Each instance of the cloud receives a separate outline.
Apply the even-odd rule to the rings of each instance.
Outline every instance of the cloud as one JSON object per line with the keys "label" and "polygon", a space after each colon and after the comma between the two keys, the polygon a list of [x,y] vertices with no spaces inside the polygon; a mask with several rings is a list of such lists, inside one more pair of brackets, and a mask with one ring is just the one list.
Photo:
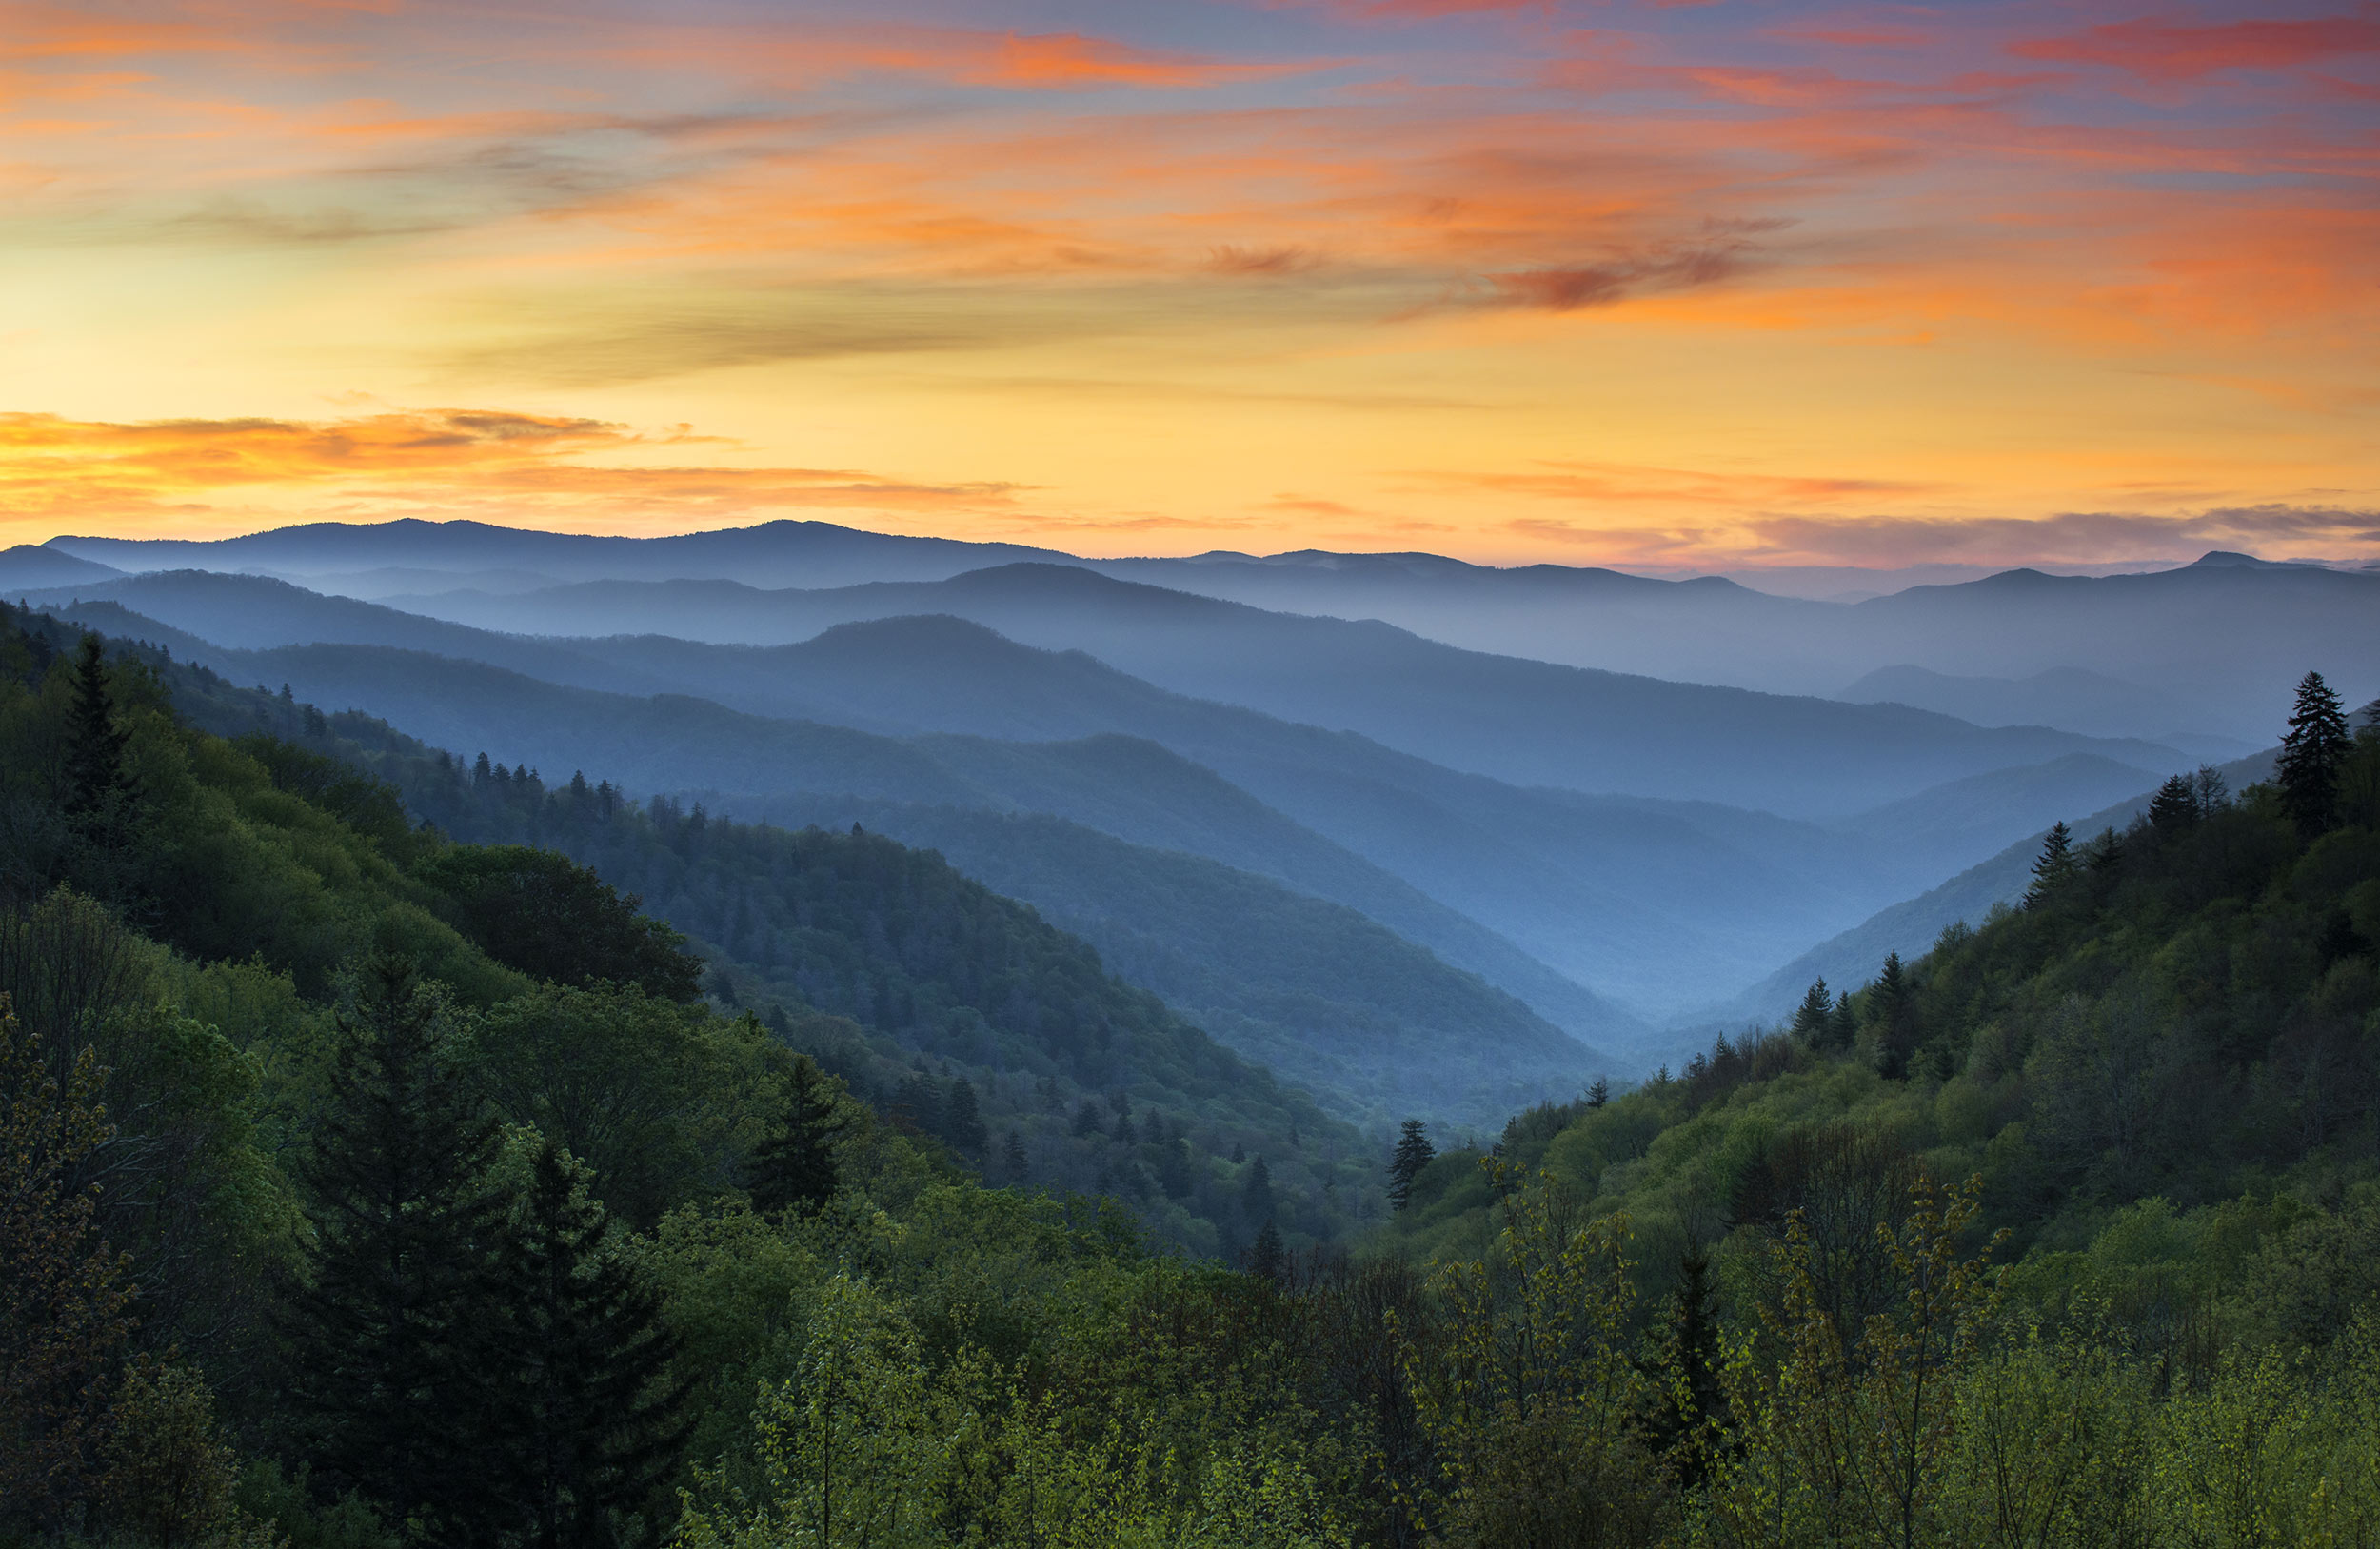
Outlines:
{"label": "cloud", "polygon": [[1775,505],[1830,504],[1936,492],[1942,487],[1924,483],[1841,476],[1802,476],[1719,472],[1627,464],[1562,461],[1542,463],[1530,471],[1431,472],[1413,475],[1432,485],[1597,505],[1679,505],[1744,509]]}
{"label": "cloud", "polygon": [[2017,57],[2053,62],[2094,64],[2125,70],[2152,83],[2194,80],[2219,70],[2287,69],[2344,55],[2380,51],[2380,14],[2368,6],[2357,14],[2301,19],[2256,19],[2211,25],[2186,25],[2148,17],[2099,25],[2075,33],[2013,42],[2008,50]]}
{"label": "cloud", "polygon": [[36,413],[0,414],[0,520],[96,518],[204,510],[225,502],[335,501],[344,511],[481,510],[667,517],[823,506],[902,510],[1006,508],[1021,487],[993,480],[937,485],[841,468],[618,464],[586,459],[682,447],[705,442],[683,427],[649,434],[602,420],[479,409],[387,412],[327,422],[266,419],[91,422]]}
{"label": "cloud", "polygon": [[2035,519],[1982,518],[1949,520],[1874,516],[1821,518],[1761,515],[1743,524],[1752,541],[1746,556],[1773,563],[1803,562],[1886,565],[1941,562],[2002,565],[2098,562],[2131,557],[2186,559],[2215,547],[2296,553],[2315,545],[2362,551],[2380,542],[2380,510],[2267,504],[2250,506],[2218,507],[2176,515],[2109,511],[2059,513]]}

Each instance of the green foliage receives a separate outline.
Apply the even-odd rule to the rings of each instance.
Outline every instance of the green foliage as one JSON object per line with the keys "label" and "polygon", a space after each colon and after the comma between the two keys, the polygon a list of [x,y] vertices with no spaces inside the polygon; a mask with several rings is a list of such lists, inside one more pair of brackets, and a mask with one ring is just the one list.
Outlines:
{"label": "green foliage", "polygon": [[661,999],[688,1002],[699,993],[703,963],[683,949],[684,936],[639,912],[640,898],[620,895],[589,870],[552,851],[516,845],[452,847],[428,858],[418,874],[444,896],[448,921],[494,959],[537,980],[576,986],[610,981],[633,984]]}

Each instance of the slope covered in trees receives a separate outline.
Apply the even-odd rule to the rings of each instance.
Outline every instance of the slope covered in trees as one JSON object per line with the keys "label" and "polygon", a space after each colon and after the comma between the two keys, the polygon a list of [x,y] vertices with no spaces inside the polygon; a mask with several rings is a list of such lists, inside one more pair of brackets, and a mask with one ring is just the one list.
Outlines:
{"label": "slope covered in trees", "polygon": [[[1153,1049],[1230,1102],[1222,1069],[1048,926],[885,840],[821,831],[733,836],[786,880],[727,925],[776,932],[777,978],[710,961],[714,993],[784,1013],[785,1035],[852,1072],[841,1082],[754,1018],[691,1000],[674,935],[549,856],[465,845],[412,825],[390,784],[285,740],[228,742],[174,720],[161,684],[171,675],[191,715],[238,731],[306,708],[35,630],[0,635],[0,781],[10,813],[0,920],[0,1528],[42,1544],[788,1543],[1336,1545],[2354,1543],[2380,1532],[2380,1190],[2372,1129],[2380,988],[2380,736],[2341,745],[2342,719],[2313,690],[2277,788],[2168,787],[2141,824],[2045,851],[2030,901],[1843,998],[1814,989],[1798,1028],[1716,1048],[1674,1078],[1516,1116],[1496,1154],[1437,1153],[1417,1126],[1347,1175],[1394,1182],[1402,1209],[1360,1261],[1297,1250],[1293,1168],[1204,1160],[1255,1227],[1240,1270],[1150,1250],[1132,1210],[981,1182],[951,1163],[988,1107],[978,1088],[901,1064],[892,1032],[799,1006],[776,985],[914,1004],[904,1034],[1004,1044],[1035,1018],[1056,1034],[1053,1068]],[[723,825],[455,768],[358,718],[319,735],[437,784],[462,817],[588,824],[664,884],[703,864]],[[1175,1108],[1079,1106],[1065,1139],[1115,1165]],[[906,1068],[886,1117],[850,1092]]]}

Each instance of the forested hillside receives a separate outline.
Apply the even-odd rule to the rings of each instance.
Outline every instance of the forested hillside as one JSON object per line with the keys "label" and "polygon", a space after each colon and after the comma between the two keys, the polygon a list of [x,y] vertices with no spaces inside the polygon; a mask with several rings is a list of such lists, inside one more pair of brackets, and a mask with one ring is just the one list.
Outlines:
{"label": "forested hillside", "polygon": [[[0,1532],[38,1545],[780,1544],[1326,1546],[2367,1543],[2380,1522],[2380,746],[2310,677],[2274,782],[2241,791],[2178,777],[2126,832],[2052,836],[2027,902],[1841,996],[1814,985],[1795,1026],[1727,1043],[1653,1082],[1515,1115],[1495,1149],[1437,1155],[1418,1123],[1387,1157],[1319,1161],[1342,1131],[1103,971],[1085,947],[924,855],[866,833],[752,828],[441,758],[386,730],[11,618],[0,653]],[[650,891],[711,909],[716,941],[692,943],[554,850],[456,842],[473,827],[492,841],[575,836]],[[1297,1249],[1383,1182],[1397,1213],[1338,1252]],[[1064,1161],[1105,1168],[1121,1202],[1037,1186]],[[1234,1221],[1253,1231],[1236,1269],[1178,1248]],[[1024,1164],[1011,1171],[1001,1102],[1014,1102]],[[1228,1160],[1242,1132],[1283,1150]]]}

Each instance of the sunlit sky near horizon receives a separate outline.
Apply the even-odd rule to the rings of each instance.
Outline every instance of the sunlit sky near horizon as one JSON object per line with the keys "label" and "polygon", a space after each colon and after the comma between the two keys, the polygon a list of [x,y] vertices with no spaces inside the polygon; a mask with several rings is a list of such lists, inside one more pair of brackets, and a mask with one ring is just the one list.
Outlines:
{"label": "sunlit sky near horizon", "polygon": [[526,7],[358,0],[355,4],[0,6],[0,543],[75,533],[204,537],[304,520],[458,516],[587,531],[665,533],[789,516],[1110,554],[1331,547],[1650,567],[2182,559],[2214,546],[2281,557],[2380,558],[2380,5],[1553,0],[1220,0]]}

